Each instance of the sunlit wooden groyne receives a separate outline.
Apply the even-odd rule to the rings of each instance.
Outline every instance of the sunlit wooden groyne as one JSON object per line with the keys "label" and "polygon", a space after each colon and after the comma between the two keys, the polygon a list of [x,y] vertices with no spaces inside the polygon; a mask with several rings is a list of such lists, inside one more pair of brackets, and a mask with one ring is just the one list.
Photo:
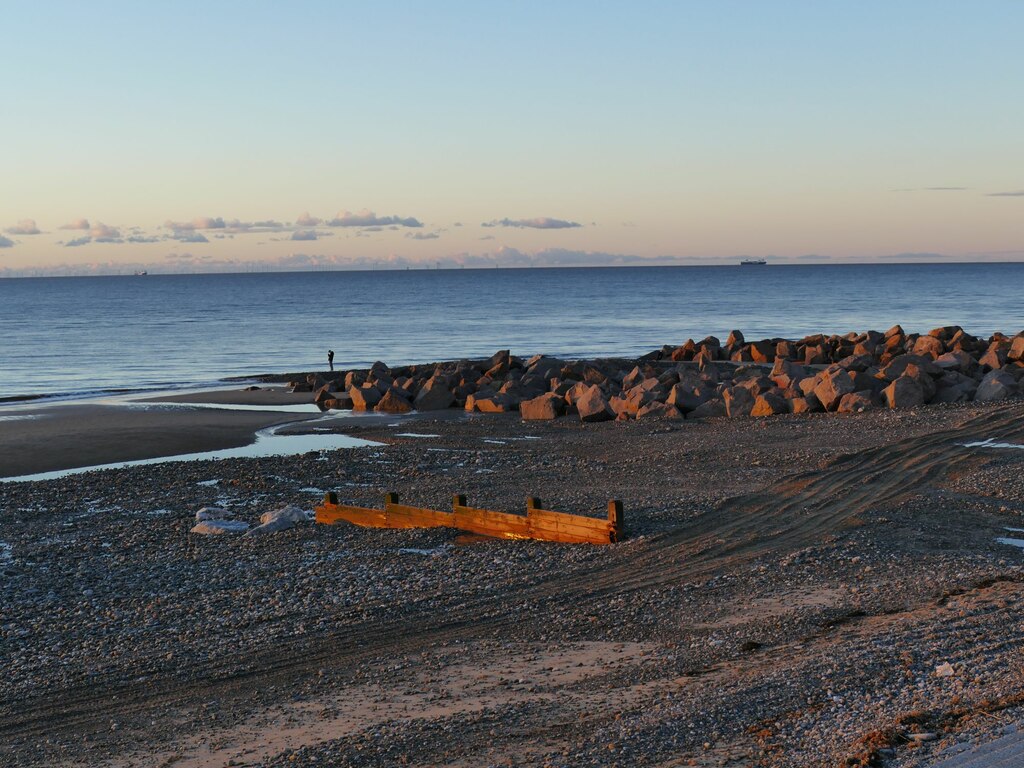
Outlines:
{"label": "sunlit wooden groyne", "polygon": [[337,494],[328,492],[321,506],[316,507],[316,522],[326,524],[346,522],[365,527],[400,529],[446,527],[488,537],[514,539],[530,539],[566,543],[607,544],[621,540],[624,529],[622,502],[618,500],[610,500],[606,519],[543,509],[541,499],[528,497],[525,515],[468,506],[466,495],[454,494],[451,512],[400,504],[397,493],[386,493],[383,510],[338,503]]}

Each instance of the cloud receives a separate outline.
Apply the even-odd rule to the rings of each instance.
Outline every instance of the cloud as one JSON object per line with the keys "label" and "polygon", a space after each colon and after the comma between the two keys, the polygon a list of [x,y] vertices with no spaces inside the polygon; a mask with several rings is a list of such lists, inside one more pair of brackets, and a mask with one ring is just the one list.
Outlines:
{"label": "cloud", "polygon": [[934,187],[929,187],[925,188],[925,191],[965,191],[969,189],[967,187],[951,186],[938,186]]}
{"label": "cloud", "polygon": [[1007,191],[992,193],[990,193],[986,196],[999,197],[1024,197],[1024,190],[1018,190],[1014,191]]}
{"label": "cloud", "polygon": [[85,245],[91,242],[92,238],[89,236],[85,236],[77,238],[68,241],[64,243],[65,247],[75,247]]}
{"label": "cloud", "polygon": [[417,233],[407,233],[406,238],[417,240],[431,240],[440,238],[439,234],[435,233],[415,232]]}
{"label": "cloud", "polygon": [[171,220],[166,220],[163,226],[168,229],[178,232],[186,232],[200,230],[223,229],[228,226],[222,217],[198,217],[189,222],[178,222]]}
{"label": "cloud", "polygon": [[113,227],[106,225],[101,222],[98,222],[91,228],[90,233],[93,239],[102,242],[115,240],[121,237],[120,231]]}
{"label": "cloud", "polygon": [[313,230],[296,230],[291,235],[290,239],[294,241],[314,241],[318,239],[317,231]]}
{"label": "cloud", "polygon": [[85,218],[80,218],[59,227],[62,230],[90,230],[90,225],[89,220]]}
{"label": "cloud", "polygon": [[176,231],[171,238],[183,243],[208,243],[209,241],[207,237],[200,232],[192,231],[180,232]]}
{"label": "cloud", "polygon": [[308,211],[306,211],[296,219],[296,225],[302,227],[314,227],[322,223],[321,219],[311,216]]}
{"label": "cloud", "polygon": [[161,237],[140,235],[133,235],[126,238],[126,241],[130,243],[153,243],[161,241]]}
{"label": "cloud", "polygon": [[545,229],[554,229],[577,228],[582,226],[579,223],[547,217],[537,217],[539,218],[528,219],[512,220],[507,218],[483,223],[482,227],[505,227],[522,228]]}
{"label": "cloud", "polygon": [[1,235],[0,236],[0,248],[8,248],[13,247],[15,243],[10,239]]}
{"label": "cloud", "polygon": [[421,222],[415,218],[411,217],[388,216],[378,217],[374,212],[364,209],[356,214],[346,210],[338,213],[335,218],[325,222],[327,226],[338,227],[378,227],[392,225],[417,228],[423,226]]}
{"label": "cloud", "polygon": [[21,219],[15,226],[9,227],[5,230],[10,234],[21,235],[36,235],[41,233],[37,226],[35,220],[31,219]]}

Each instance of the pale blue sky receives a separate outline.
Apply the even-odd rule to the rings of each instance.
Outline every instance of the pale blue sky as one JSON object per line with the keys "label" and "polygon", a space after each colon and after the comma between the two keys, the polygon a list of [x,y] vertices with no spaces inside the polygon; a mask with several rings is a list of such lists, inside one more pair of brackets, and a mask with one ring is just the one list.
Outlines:
{"label": "pale blue sky", "polygon": [[[1024,4],[1017,2],[411,3],[18,3],[5,7],[0,65],[0,231],[0,268],[87,262],[162,263],[188,239],[164,222],[190,222],[198,217],[281,222],[281,228],[205,230],[208,243],[186,243],[193,259],[277,260],[299,252],[339,263],[358,258],[431,261],[463,254],[582,252],[712,259],[744,254],[869,259],[907,251],[967,256],[1024,251],[1024,196],[991,196],[1024,190]],[[301,227],[309,240],[291,240],[301,213],[321,220],[364,210],[421,222],[423,227]],[[537,227],[540,217],[581,226]],[[84,217],[91,229],[58,229]],[[524,226],[480,226],[505,219]]]}

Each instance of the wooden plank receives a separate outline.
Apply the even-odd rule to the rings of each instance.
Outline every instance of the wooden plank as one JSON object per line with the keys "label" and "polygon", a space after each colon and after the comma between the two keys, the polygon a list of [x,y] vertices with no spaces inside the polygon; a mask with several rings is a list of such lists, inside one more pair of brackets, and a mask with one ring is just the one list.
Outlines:
{"label": "wooden plank", "polygon": [[452,513],[400,504],[396,493],[386,493],[384,510],[338,504],[335,493],[328,493],[323,505],[316,509],[317,522],[331,524],[344,521],[367,527],[400,528],[452,527],[482,536],[511,539],[536,539],[557,542],[603,544],[618,541],[622,534],[623,519],[621,501],[614,500],[609,503],[607,519],[602,519],[542,509],[542,501],[534,497],[527,498],[527,515],[521,515],[467,506],[465,495],[454,495]]}
{"label": "wooden plank", "polygon": [[512,537],[529,538],[530,534],[529,519],[525,516],[463,506],[455,506],[454,511],[455,526],[460,529],[480,534],[508,538]]}
{"label": "wooden plank", "polygon": [[437,527],[456,527],[454,514],[450,512],[421,508],[389,502],[385,504],[385,512],[388,522],[391,527],[413,528],[418,527],[428,528]]}
{"label": "wooden plank", "polygon": [[347,505],[335,504],[325,504],[316,508],[316,523],[333,524],[344,521],[365,527],[373,527],[384,528],[388,527],[386,516],[383,511]]}
{"label": "wooden plank", "polygon": [[590,531],[607,532],[611,526],[608,520],[572,514],[539,509],[529,509],[528,516],[532,524],[546,526],[557,526],[571,528],[578,528],[584,531]]}

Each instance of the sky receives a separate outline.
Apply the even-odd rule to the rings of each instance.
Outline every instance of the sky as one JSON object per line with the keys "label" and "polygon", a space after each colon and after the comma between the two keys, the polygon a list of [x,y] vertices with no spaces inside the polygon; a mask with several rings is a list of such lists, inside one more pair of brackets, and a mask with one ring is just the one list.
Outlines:
{"label": "sky", "polygon": [[146,268],[154,271],[735,262],[742,255],[777,261],[1024,260],[1024,4],[1014,0],[814,2],[444,2],[38,2],[5,4],[0,52],[0,275],[85,273]]}

